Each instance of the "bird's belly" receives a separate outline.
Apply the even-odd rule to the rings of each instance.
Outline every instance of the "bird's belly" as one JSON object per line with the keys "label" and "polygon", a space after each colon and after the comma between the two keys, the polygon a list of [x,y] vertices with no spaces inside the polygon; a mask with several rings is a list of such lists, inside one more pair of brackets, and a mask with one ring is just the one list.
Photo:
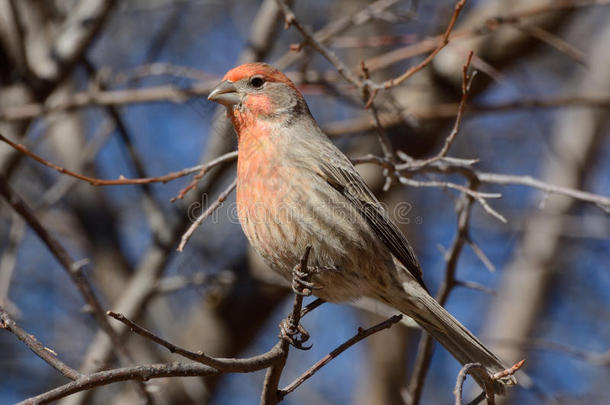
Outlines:
{"label": "bird's belly", "polygon": [[271,267],[289,281],[292,279],[292,270],[299,264],[307,246],[312,246],[308,264],[315,269],[312,280],[316,286],[314,294],[328,301],[340,301],[351,300],[364,295],[376,296],[375,286],[382,290],[389,282],[390,267],[394,266],[391,256],[373,233],[366,222],[351,204],[324,182],[315,178],[299,177],[298,173],[286,169],[275,172],[273,176],[238,182],[237,193],[238,213],[242,227],[251,244]]}

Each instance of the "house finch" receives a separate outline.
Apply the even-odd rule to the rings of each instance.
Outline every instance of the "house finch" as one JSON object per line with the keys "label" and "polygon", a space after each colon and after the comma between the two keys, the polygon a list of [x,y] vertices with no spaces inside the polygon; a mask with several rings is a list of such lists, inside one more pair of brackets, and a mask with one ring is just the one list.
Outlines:
{"label": "house finch", "polygon": [[[273,269],[289,280],[304,251],[311,246],[308,264],[314,269],[311,281],[315,284],[314,294],[325,300],[333,302],[352,300],[364,296],[383,301],[413,319],[447,349],[462,364],[480,362],[492,375],[507,369],[498,358],[430,296],[424,285],[419,263],[408,241],[389,217],[347,157],[324,134],[312,116],[302,95],[296,87],[283,73],[269,65],[261,63],[250,63],[231,69],[209,96],[209,100],[225,105],[238,137],[237,198],[238,215],[244,232],[254,248]],[[509,385],[517,383],[510,375],[500,382]],[[496,383],[497,392],[502,392],[502,384]]]}

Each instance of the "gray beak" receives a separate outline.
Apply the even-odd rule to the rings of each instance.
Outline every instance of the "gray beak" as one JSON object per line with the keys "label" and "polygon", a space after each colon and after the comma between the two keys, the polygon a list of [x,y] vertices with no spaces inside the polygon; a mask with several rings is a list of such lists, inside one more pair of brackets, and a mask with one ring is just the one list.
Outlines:
{"label": "gray beak", "polygon": [[228,107],[231,107],[241,101],[241,99],[237,91],[237,89],[233,83],[226,80],[222,82],[212,90],[208,97],[208,100],[222,104]]}

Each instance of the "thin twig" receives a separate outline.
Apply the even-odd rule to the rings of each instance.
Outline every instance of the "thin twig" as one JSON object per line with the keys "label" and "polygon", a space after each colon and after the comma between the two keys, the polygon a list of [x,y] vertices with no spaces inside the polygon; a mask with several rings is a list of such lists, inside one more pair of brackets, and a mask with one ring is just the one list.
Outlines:
{"label": "thin twig", "polygon": [[237,183],[237,179],[234,179],[233,181],[218,197],[189,227],[184,233],[181,238],[177,251],[182,252],[186,244],[189,240],[195,231],[203,222],[207,218],[224,202],[229,195],[236,187]]}
{"label": "thin twig", "polygon": [[[521,10],[515,11],[487,19],[476,26],[457,29],[450,35],[449,40],[453,41],[487,35],[503,26],[517,24],[524,19],[551,12],[608,4],[610,0],[586,0],[582,1],[558,1],[545,3]],[[440,40],[442,40],[442,34],[437,36],[425,39],[418,43],[390,51],[386,53],[370,58],[365,61],[372,72],[382,69],[409,58],[432,51],[438,46]]]}
{"label": "thin twig", "polygon": [[458,105],[458,108],[454,125],[450,133],[445,140],[443,146],[436,156],[426,160],[424,160],[418,164],[426,165],[446,157],[452,144],[459,132],[461,123],[473,80],[477,72],[475,71],[470,75],[467,73],[470,66],[474,52],[470,50],[466,61],[462,68],[462,96]]}
{"label": "thin twig", "polygon": [[495,393],[493,387],[493,383],[484,366],[478,363],[470,363],[463,366],[457,377],[456,384],[454,389],[455,405],[462,405],[462,393],[463,385],[467,375],[472,374],[477,374],[485,383],[485,397],[488,405],[495,405]]}
{"label": "thin twig", "polygon": [[247,372],[254,371],[266,368],[275,363],[281,354],[277,345],[266,353],[246,359],[220,358],[211,357],[202,352],[193,352],[173,344],[142,327],[136,324],[122,315],[108,310],[107,315],[125,324],[134,332],[166,348],[172,353],[178,354],[186,358],[209,366],[223,372]]}
{"label": "thin twig", "polygon": [[42,116],[56,112],[69,111],[84,107],[113,105],[117,106],[134,103],[142,103],[166,101],[178,103],[183,103],[194,97],[207,96],[212,89],[217,85],[217,81],[212,82],[196,83],[188,88],[181,88],[171,85],[162,85],[158,86],[125,90],[90,91],[90,90],[74,93],[68,98],[56,102],[38,103],[31,103],[15,106],[7,107],[0,110],[0,121],[20,121]]}
{"label": "thin twig", "polygon": [[326,302],[322,299],[318,298],[305,306],[301,312],[301,318],[302,318],[309,313]]}
{"label": "thin twig", "polygon": [[0,305],[0,329],[4,329],[16,335],[22,342],[26,344],[31,351],[66,377],[72,380],[76,380],[82,377],[82,374],[67,365],[57,358],[57,353],[40,343],[33,335],[29,334],[16,324],[16,323],[4,309]]}
{"label": "thin twig", "polygon": [[488,405],[495,405],[495,400],[494,381],[513,375],[524,365],[525,360],[521,360],[509,368],[490,376],[484,366],[478,363],[471,363],[464,365],[457,376],[456,383],[454,390],[455,401],[455,405],[462,405],[462,395],[463,385],[467,375],[477,374],[480,380],[485,381],[484,388],[484,392],[468,404],[478,404],[482,399],[486,399]]}
{"label": "thin twig", "polygon": [[296,17],[293,11],[288,6],[284,0],[277,0],[277,4],[285,15],[285,23],[286,27],[293,26],[301,33],[307,44],[317,51],[329,61],[346,81],[361,90],[367,88],[372,91],[377,90],[382,90],[397,86],[428,65],[438,53],[442,49],[448,44],[450,34],[465,3],[465,0],[458,1],[447,28],[440,41],[430,55],[417,65],[412,67],[397,78],[388,80],[380,84],[376,83],[369,79],[360,80],[342,60],[337,55],[321,42],[317,40],[310,28],[302,24]]}
{"label": "thin twig", "polygon": [[178,195],[170,200],[172,202],[183,199],[188,192],[195,188],[198,183],[209,170],[218,165],[222,163],[229,162],[237,159],[238,151],[233,151],[218,157],[203,165],[198,165],[202,167],[199,172],[192,179],[191,183],[181,190]]}
{"label": "thin twig", "polygon": [[[374,90],[371,94],[366,86],[363,93],[363,101],[365,101],[365,109],[369,109],[375,124],[376,132],[384,157],[392,163],[395,159],[391,142],[384,129],[379,118],[378,112],[374,100],[375,96],[379,90]],[[361,69],[366,80],[370,80],[370,74],[363,61],[361,63]]]}
{"label": "thin twig", "polygon": [[[474,198],[466,193],[463,193],[456,204],[458,211],[458,229],[450,248],[445,254],[445,261],[446,265],[444,278],[441,287],[437,293],[436,298],[440,305],[445,305],[451,291],[456,284],[456,273],[458,260],[464,245],[468,241],[470,215]],[[412,405],[417,405],[420,401],[424,386],[424,382],[429,368],[432,355],[433,341],[432,337],[428,334],[424,333],[420,340],[412,376],[408,386],[408,391],[412,400]],[[476,189],[475,184],[471,183],[469,188]]]}
{"label": "thin twig", "polygon": [[530,176],[511,175],[473,171],[473,173],[480,182],[484,183],[506,185],[520,185],[535,188],[551,194],[564,195],[579,200],[596,204],[606,211],[610,210],[610,197],[607,197],[592,193],[561,186],[550,184],[534,178]]}
{"label": "thin twig", "polygon": [[122,177],[118,179],[100,179],[73,172],[65,168],[50,162],[32,152],[24,145],[13,142],[7,138],[0,134],[0,140],[8,144],[15,149],[24,154],[32,158],[40,163],[61,173],[78,179],[86,182],[94,186],[104,186],[127,185],[158,183],[164,183],[198,172],[199,178],[210,169],[220,164],[232,161],[237,158],[237,150],[223,155],[207,163],[188,168],[178,171],[155,177],[133,178],[130,179]]}
{"label": "thin twig", "polygon": [[454,183],[443,181],[419,181],[407,178],[403,176],[398,177],[400,183],[415,187],[434,187],[455,189],[467,194],[481,204],[485,211],[505,224],[507,222],[506,218],[501,214],[495,210],[487,203],[486,198],[500,198],[502,194],[494,193],[482,193]]}
{"label": "thin twig", "polygon": [[403,315],[395,315],[382,322],[367,329],[359,328],[357,333],[351,338],[336,348],[317,362],[314,365],[286,387],[280,391],[280,397],[282,398],[296,389],[304,382],[311,377],[318,371],[332,360],[337,357],[346,350],[355,344],[371,335],[388,328],[401,321]]}
{"label": "thin twig", "polygon": [[[375,19],[377,15],[398,2],[398,0],[377,0],[352,15],[343,17],[331,22],[324,27],[314,33],[313,36],[318,42],[323,43],[327,42],[352,26],[361,25]],[[275,61],[273,65],[281,70],[298,60],[303,55],[299,53],[290,50]]]}
{"label": "thin twig", "polygon": [[458,286],[475,290],[480,291],[493,296],[497,295],[496,291],[481,284],[476,282],[468,281],[456,280],[455,282],[455,286]]}
{"label": "thin twig", "polygon": [[495,272],[495,267],[491,261],[486,255],[476,242],[475,243],[472,239],[468,239],[468,244],[479,259],[485,266],[490,272]]}
{"label": "thin twig", "polygon": [[583,66],[588,67],[586,56],[584,53],[556,35],[540,27],[527,25],[519,23],[513,25],[520,30],[545,43],[574,60]]}
{"label": "thin twig", "polygon": [[454,126],[453,127],[438,155],[444,158],[447,154],[451,145],[459,132],[465,106],[467,102],[472,83],[478,71],[473,71],[471,75],[468,74],[468,70],[470,66],[473,55],[473,51],[470,51],[468,55],[467,60],[462,69],[463,78],[462,83],[462,97],[459,103],[458,110]]}
{"label": "thin twig", "polygon": [[293,12],[284,0],[276,0],[278,5],[285,17],[285,24],[286,28],[292,25],[301,33],[307,43],[333,64],[341,76],[349,83],[359,89],[363,87],[363,83],[339,57],[326,46],[316,39],[310,28],[300,23]]}
{"label": "thin twig", "polygon": [[113,350],[116,352],[123,363],[127,363],[130,357],[126,349],[118,337],[115,331],[108,322],[101,304],[96,295],[89,281],[82,272],[82,268],[86,263],[86,261],[74,261],[64,247],[49,233],[26,203],[13,191],[3,176],[0,176],[0,193],[12,208],[16,211],[38,236],[61,265],[63,269],[67,272],[69,276],[90,308],[94,317],[102,329],[106,332],[113,344]]}
{"label": "thin twig", "polygon": [[451,33],[459,15],[465,4],[465,0],[461,0],[456,3],[451,19],[436,48],[422,61],[418,64],[408,69],[405,73],[394,79],[390,79],[382,83],[379,87],[385,89],[387,89],[399,85],[429,64],[434,58],[449,42]]}

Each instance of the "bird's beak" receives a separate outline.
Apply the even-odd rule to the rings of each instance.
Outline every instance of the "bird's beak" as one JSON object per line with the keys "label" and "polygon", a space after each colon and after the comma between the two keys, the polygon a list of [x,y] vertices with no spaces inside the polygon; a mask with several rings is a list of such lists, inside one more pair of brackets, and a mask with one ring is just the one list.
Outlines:
{"label": "bird's beak", "polygon": [[235,86],[232,82],[225,80],[215,87],[210,93],[208,97],[208,100],[222,104],[228,107],[230,107],[241,102],[240,97]]}

